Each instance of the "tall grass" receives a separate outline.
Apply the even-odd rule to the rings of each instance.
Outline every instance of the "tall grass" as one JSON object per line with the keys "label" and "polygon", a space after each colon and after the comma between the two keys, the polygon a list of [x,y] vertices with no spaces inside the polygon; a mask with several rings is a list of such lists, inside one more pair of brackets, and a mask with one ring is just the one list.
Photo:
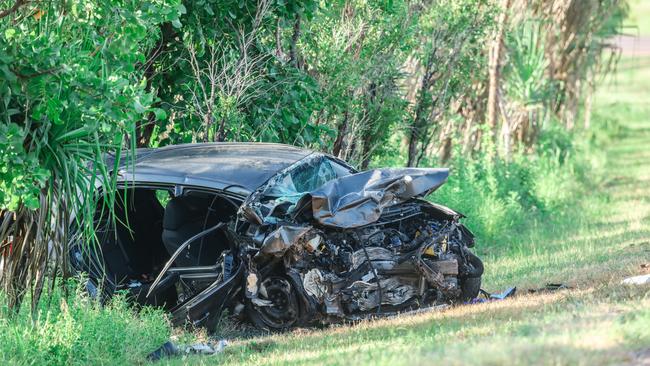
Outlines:
{"label": "tall grass", "polygon": [[82,286],[78,286],[76,281],[70,281],[65,288],[58,288],[39,303],[35,317],[31,317],[29,307],[22,306],[17,316],[8,316],[14,311],[3,305],[0,309],[0,364],[7,365],[20,364],[43,365],[83,365],[110,364],[121,365],[142,363],[148,354],[157,348],[170,337],[170,325],[163,311],[147,308],[137,311],[127,302],[125,296],[119,295],[103,306],[87,296]]}

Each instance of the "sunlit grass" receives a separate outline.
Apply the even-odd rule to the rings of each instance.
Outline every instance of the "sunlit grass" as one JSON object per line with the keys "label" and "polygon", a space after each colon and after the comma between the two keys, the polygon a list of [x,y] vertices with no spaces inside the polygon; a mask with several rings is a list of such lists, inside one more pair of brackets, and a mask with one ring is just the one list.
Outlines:
{"label": "sunlit grass", "polygon": [[[283,364],[435,364],[555,364],[559,363],[600,364],[605,360],[620,361],[633,357],[632,350],[650,340],[650,331],[632,324],[650,321],[649,300],[633,301],[644,295],[639,288],[620,289],[614,284],[546,294],[530,294],[499,302],[457,307],[442,311],[385,320],[363,322],[347,328],[335,328],[322,331],[298,331],[291,334],[278,335],[238,342],[215,359],[197,358],[174,360],[170,363],[196,362],[200,364],[225,363],[270,365]],[[260,347],[260,342],[265,342],[266,346]]]}

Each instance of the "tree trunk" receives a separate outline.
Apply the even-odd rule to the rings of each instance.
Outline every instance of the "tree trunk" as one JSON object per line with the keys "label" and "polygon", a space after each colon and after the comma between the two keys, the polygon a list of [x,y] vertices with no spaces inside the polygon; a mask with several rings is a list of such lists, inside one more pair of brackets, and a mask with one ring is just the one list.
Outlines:
{"label": "tree trunk", "polygon": [[[215,141],[218,142],[224,142],[226,137],[225,135],[225,131],[226,117],[222,117],[220,123],[219,122],[219,127],[215,137]],[[209,128],[208,126],[208,130],[209,132]]]}
{"label": "tree trunk", "polygon": [[[362,128],[361,164],[361,169],[365,171],[368,167],[371,160],[372,153],[375,147],[375,142],[379,139],[378,134],[381,136],[380,132],[376,129],[381,128],[376,125],[381,122],[371,118]],[[369,83],[366,93],[366,99],[364,106],[366,116],[375,116],[378,114],[381,107],[374,107],[378,102],[383,104],[384,98],[378,98],[378,84],[373,81]]]}
{"label": "tree trunk", "polygon": [[[149,52],[144,68],[144,76],[146,79],[146,90],[151,91],[153,78],[155,74],[155,62],[159,56],[165,52],[168,46],[168,43],[172,41],[175,35],[175,31],[170,23],[164,23],[160,25],[160,38],[154,47]],[[156,119],[155,114],[152,112],[147,115],[146,120],[137,122],[136,125],[136,143],[137,147],[148,147],[150,141],[156,124]]]}
{"label": "tree trunk", "polygon": [[[407,167],[413,167],[417,166],[418,147],[421,134],[422,125],[425,123],[423,114],[425,113],[424,98],[419,98],[421,99],[418,105],[414,119],[414,121],[411,127],[409,132],[408,147],[408,154]],[[426,93],[423,89],[421,93]]]}
{"label": "tree trunk", "polygon": [[408,153],[407,167],[414,167],[415,165],[417,154],[417,149],[418,135],[417,130],[414,125],[410,132],[409,138]]}
{"label": "tree trunk", "polygon": [[295,67],[298,67],[299,65],[297,53],[297,43],[299,39],[301,30],[301,18],[300,14],[296,14],[291,41],[289,58],[289,62]]}
{"label": "tree trunk", "polygon": [[343,142],[348,129],[349,112],[346,110],[344,113],[344,117],[338,127],[337,132],[337,136],[333,145],[332,155],[340,157],[340,154],[343,149]]}
{"label": "tree trunk", "polygon": [[407,167],[413,167],[417,166],[418,147],[418,143],[421,136],[421,130],[426,122],[424,116],[426,112],[426,103],[429,93],[429,89],[432,83],[433,56],[429,55],[420,87],[419,95],[417,97],[417,105],[415,115],[408,136],[408,152]]}
{"label": "tree trunk", "polygon": [[282,49],[281,27],[280,22],[280,17],[277,17],[276,22],[275,34],[276,52],[275,50],[276,56],[280,59],[284,59],[284,53]]}
{"label": "tree trunk", "polygon": [[446,136],[443,140],[442,145],[439,156],[440,162],[443,164],[445,164],[450,160],[453,148],[453,141],[451,137],[450,136]]}
{"label": "tree trunk", "polygon": [[497,130],[498,106],[498,94],[500,78],[501,60],[502,56],[503,42],[509,9],[511,4],[511,0],[503,0],[503,6],[498,21],[497,32],[489,53],[489,82],[488,93],[487,116],[487,122],[492,136],[492,140],[496,142]]}

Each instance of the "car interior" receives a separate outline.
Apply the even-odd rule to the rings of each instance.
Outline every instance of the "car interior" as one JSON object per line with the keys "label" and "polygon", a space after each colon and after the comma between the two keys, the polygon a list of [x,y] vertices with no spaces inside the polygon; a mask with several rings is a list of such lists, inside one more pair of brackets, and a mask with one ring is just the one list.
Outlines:
{"label": "car interior", "polygon": [[[148,287],[177,250],[189,239],[218,224],[227,222],[235,215],[241,202],[212,192],[185,189],[181,195],[173,196],[173,189],[138,187],[128,187],[117,191],[114,207],[116,219],[115,223],[108,222],[106,213],[98,212],[96,232],[99,240],[103,260],[98,262],[105,267],[106,284],[111,287],[108,291],[126,289],[138,298],[138,302],[156,305],[174,305],[177,301],[177,292],[172,286],[166,291],[160,291],[151,299],[144,299]],[[227,238],[224,230],[214,230],[194,240],[174,258],[172,267],[214,266],[224,250],[228,248]]]}

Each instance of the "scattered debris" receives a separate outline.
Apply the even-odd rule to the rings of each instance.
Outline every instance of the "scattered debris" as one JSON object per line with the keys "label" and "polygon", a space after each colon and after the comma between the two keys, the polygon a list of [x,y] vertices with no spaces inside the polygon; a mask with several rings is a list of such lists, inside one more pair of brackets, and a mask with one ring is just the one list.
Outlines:
{"label": "scattered debris", "polygon": [[567,289],[571,289],[571,287],[567,285],[559,283],[549,283],[544,286],[544,287],[536,289],[529,289],[528,292],[531,293],[550,292]]}
{"label": "scattered debris", "polygon": [[630,285],[643,285],[650,284],[650,274],[646,274],[648,275],[641,275],[629,277],[621,281],[621,284]]}
{"label": "scattered debris", "polygon": [[220,340],[215,343],[198,343],[186,346],[181,351],[181,348],[170,341],[165,342],[163,345],[148,355],[147,359],[150,361],[156,361],[165,358],[187,354],[213,355],[222,352],[229,344],[227,340]]}
{"label": "scattered debris", "polygon": [[[468,304],[473,304],[489,302],[497,300],[502,300],[511,297],[515,296],[516,292],[516,287],[512,287],[507,289],[502,292],[493,294],[481,289],[478,296],[465,303]],[[559,283],[548,283],[543,287],[536,289],[529,289],[527,293],[535,293],[550,292],[567,289],[572,289],[568,285]]]}
{"label": "scattered debris", "polygon": [[498,300],[502,300],[506,298],[514,296],[516,293],[516,287],[511,287],[500,293],[490,295],[490,299]]}
{"label": "scattered debris", "polygon": [[512,297],[516,294],[516,287],[511,287],[501,292],[493,294],[481,289],[478,296],[466,302],[466,304],[475,304],[489,302],[494,301],[503,300],[507,298]]}
{"label": "scattered debris", "polygon": [[228,340],[219,340],[216,344],[204,343],[199,343],[187,346],[185,349],[185,354],[196,354],[211,355],[219,353],[223,351],[228,345]]}
{"label": "scattered debris", "polygon": [[157,349],[148,355],[147,358],[150,361],[156,361],[165,358],[173,356],[178,355],[180,352],[176,345],[172,341],[167,341],[161,346]]}

